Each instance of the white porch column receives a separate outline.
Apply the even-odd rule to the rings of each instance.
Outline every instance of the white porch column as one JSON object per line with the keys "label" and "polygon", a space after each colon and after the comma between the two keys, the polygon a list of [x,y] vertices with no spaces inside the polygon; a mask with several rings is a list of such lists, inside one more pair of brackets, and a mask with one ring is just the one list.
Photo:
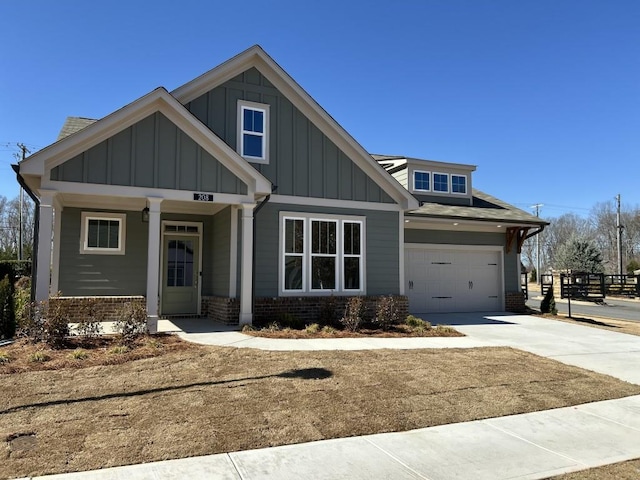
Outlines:
{"label": "white porch column", "polygon": [[59,290],[59,279],[60,251],[61,219],[63,208],[58,198],[56,198],[54,202],[54,209],[53,216],[54,214],[53,235],[53,254],[51,274],[51,286],[50,290],[51,294],[56,294]]}
{"label": "white porch column", "polygon": [[51,191],[41,191],[39,211],[37,267],[37,273],[35,299],[37,301],[45,301],[49,298],[52,245],[53,221],[53,205],[55,198],[55,192]]}
{"label": "white porch column", "polygon": [[241,222],[242,230],[241,255],[241,273],[240,296],[240,312],[239,321],[240,325],[251,324],[253,315],[252,308],[252,291],[253,265],[253,215],[255,204],[242,204],[242,218]]}
{"label": "white porch column", "polygon": [[400,210],[399,215],[399,295],[405,295],[405,258],[404,235],[405,223],[404,212]]}
{"label": "white porch column", "polygon": [[158,325],[159,282],[160,266],[160,257],[161,225],[160,218],[162,198],[149,197],[147,200],[149,207],[148,240],[147,281],[146,297],[147,317],[147,325],[150,333],[156,333]]}

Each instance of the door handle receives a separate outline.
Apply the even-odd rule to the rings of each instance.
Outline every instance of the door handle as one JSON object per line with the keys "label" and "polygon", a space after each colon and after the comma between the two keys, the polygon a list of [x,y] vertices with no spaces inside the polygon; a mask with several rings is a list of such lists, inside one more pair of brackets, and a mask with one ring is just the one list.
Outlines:
{"label": "door handle", "polygon": [[471,281],[467,282],[469,283],[469,288],[470,290],[473,289],[473,282]]}
{"label": "door handle", "polygon": [[409,289],[412,290],[413,288],[413,281],[409,281]]}

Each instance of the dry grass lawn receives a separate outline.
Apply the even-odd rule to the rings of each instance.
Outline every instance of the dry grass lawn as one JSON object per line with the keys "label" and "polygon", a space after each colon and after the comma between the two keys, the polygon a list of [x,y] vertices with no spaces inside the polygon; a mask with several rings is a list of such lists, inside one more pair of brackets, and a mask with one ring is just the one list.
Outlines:
{"label": "dry grass lawn", "polygon": [[582,317],[575,317],[569,318],[565,316],[554,316],[544,315],[544,318],[558,320],[570,323],[613,331],[619,333],[623,333],[640,336],[640,323],[636,322],[612,319],[608,319],[595,317],[586,318]]}
{"label": "dry grass lawn", "polygon": [[553,480],[635,480],[640,479],[640,460],[633,460],[631,461],[590,469],[568,474],[552,477]]}
{"label": "dry grass lawn", "polygon": [[451,350],[280,352],[190,345],[186,349],[123,364],[0,375],[0,438],[5,444],[0,450],[0,478],[94,469],[104,467],[349,436],[410,429],[552,408],[639,394],[639,386],[508,348],[456,349]]}

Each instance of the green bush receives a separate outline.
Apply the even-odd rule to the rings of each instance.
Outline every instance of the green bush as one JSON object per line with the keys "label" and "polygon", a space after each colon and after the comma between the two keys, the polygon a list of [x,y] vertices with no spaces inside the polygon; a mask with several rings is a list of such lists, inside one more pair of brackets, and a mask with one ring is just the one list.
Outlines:
{"label": "green bush", "polygon": [[65,339],[69,336],[70,332],[69,324],[71,316],[69,310],[68,303],[57,301],[58,297],[56,296],[49,300],[44,309],[44,319],[43,323],[44,337],[44,341],[53,348],[61,348],[64,344]]}
{"label": "green bush", "polygon": [[118,313],[118,318],[114,324],[114,329],[120,336],[121,341],[125,344],[129,344],[139,337],[148,333],[147,324],[147,314],[145,306],[139,303],[133,302],[128,302],[121,307]]}
{"label": "green bush", "polygon": [[83,360],[87,358],[88,358],[88,354],[86,350],[80,349],[75,349],[72,353],[71,351],[70,357],[75,360]]}
{"label": "green bush", "polygon": [[29,361],[33,363],[42,363],[50,360],[50,357],[43,351],[36,351],[29,356]]}
{"label": "green bush", "polygon": [[393,326],[399,324],[401,321],[397,298],[389,294],[389,296],[384,296],[379,299],[376,306],[376,314],[373,320],[374,324],[380,327],[384,330],[388,330]]}
{"label": "green bush", "polygon": [[309,325],[308,325],[305,330],[307,334],[314,334],[318,333],[321,329],[320,325],[318,323],[314,323]]}
{"label": "green bush", "polygon": [[29,277],[31,274],[31,268],[32,262],[29,260],[2,260],[0,263],[0,278],[4,278],[4,276],[8,275],[11,281],[24,276]]}
{"label": "green bush", "polygon": [[534,283],[537,282],[537,271],[535,267],[530,271],[528,280],[530,283]]}
{"label": "green bush", "polygon": [[14,307],[13,290],[13,284],[8,275],[5,275],[1,281],[0,279],[0,338],[13,338],[16,332],[16,319]]}
{"label": "green bush", "polygon": [[30,277],[22,276],[14,283],[14,306],[17,324],[25,314],[27,308],[31,301],[31,281]]}
{"label": "green bush", "polygon": [[541,313],[546,314],[552,314],[556,316],[557,312],[554,295],[553,288],[549,288],[546,293],[540,304],[540,309]]}
{"label": "green bush", "polygon": [[413,315],[408,315],[405,322],[408,326],[414,329],[426,330],[430,330],[432,327],[431,323]]}
{"label": "green bush", "polygon": [[363,299],[360,297],[350,297],[346,305],[344,315],[340,320],[340,322],[346,330],[353,331],[357,331],[362,323],[363,319],[362,318],[364,311]]}

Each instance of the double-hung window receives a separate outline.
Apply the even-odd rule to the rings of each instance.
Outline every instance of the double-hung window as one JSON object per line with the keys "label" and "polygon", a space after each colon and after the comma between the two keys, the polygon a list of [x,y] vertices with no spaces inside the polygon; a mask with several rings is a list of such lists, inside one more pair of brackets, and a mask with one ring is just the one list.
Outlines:
{"label": "double-hung window", "polygon": [[82,212],[81,217],[81,231],[80,254],[125,254],[126,214],[95,212]]}
{"label": "double-hung window", "polygon": [[365,221],[354,217],[344,217],[318,218],[314,216],[302,214],[290,214],[293,216],[283,215],[281,226],[282,248],[281,293],[338,293],[345,292],[362,293],[364,289],[364,266],[363,261],[364,239],[363,230]]}
{"label": "double-hung window", "polygon": [[460,175],[455,175],[451,174],[451,189],[452,193],[463,194],[467,194],[466,180],[466,176]]}
{"label": "double-hung window", "polygon": [[268,163],[269,112],[269,105],[240,100],[238,103],[238,143],[237,148],[241,156],[252,162],[259,163]]}

